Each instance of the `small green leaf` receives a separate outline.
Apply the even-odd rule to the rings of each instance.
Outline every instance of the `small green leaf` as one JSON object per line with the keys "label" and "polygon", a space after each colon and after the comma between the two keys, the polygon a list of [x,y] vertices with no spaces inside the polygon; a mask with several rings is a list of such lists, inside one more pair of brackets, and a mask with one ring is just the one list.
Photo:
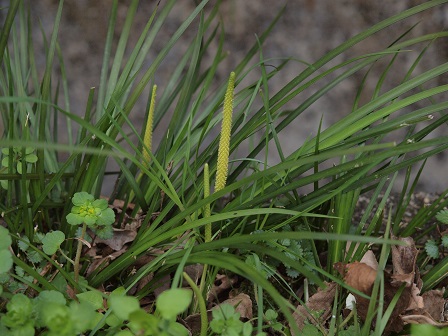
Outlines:
{"label": "small green leaf", "polygon": [[[137,335],[141,330],[145,330],[147,335],[162,335],[159,329],[160,319],[154,315],[146,313],[143,309],[139,309],[129,314],[129,322],[128,327]],[[165,335],[167,334],[162,334]]]}
{"label": "small green leaf", "polygon": [[0,250],[8,249],[10,246],[12,242],[11,238],[7,229],[2,226],[0,226]]}
{"label": "small green leaf", "polygon": [[72,202],[75,206],[78,206],[90,204],[94,199],[94,197],[90,194],[86,192],[78,192],[73,195]]}
{"label": "small green leaf", "polygon": [[448,224],[448,210],[440,210],[436,215],[437,220],[445,224]]}
{"label": "small green leaf", "polygon": [[250,322],[246,322],[243,324],[243,328],[242,332],[243,336],[250,336],[252,335],[253,327]]}
{"label": "small green leaf", "polygon": [[100,214],[96,220],[96,223],[99,225],[110,225],[114,223],[115,221],[115,215],[114,211],[110,208],[105,208],[107,209],[102,210]]}
{"label": "small green leaf", "polygon": [[84,303],[89,303],[95,310],[103,308],[103,298],[101,294],[102,293],[97,290],[91,290],[93,291],[89,291],[81,293],[76,295],[81,303],[86,302]]}
{"label": "small green leaf", "polygon": [[272,309],[268,309],[267,311],[266,309],[265,316],[266,320],[271,321],[275,321],[277,319],[278,315],[278,313]]}
{"label": "small green leaf", "polygon": [[192,299],[192,291],[187,289],[172,289],[164,291],[160,294],[156,301],[156,306],[157,310],[164,319],[170,320],[174,320],[178,315],[186,310],[190,304]]}
{"label": "small green leaf", "polygon": [[65,234],[61,231],[54,231],[46,234],[42,241],[43,246],[42,247],[44,252],[49,255],[53,255],[59,249],[61,244],[65,239]]}
{"label": "small green leaf", "polygon": [[20,174],[22,174],[25,169],[26,171],[26,164],[24,162],[20,161],[18,161],[17,164],[17,172]]}
{"label": "small green leaf", "polygon": [[35,154],[27,154],[25,158],[25,161],[28,163],[33,163],[37,162],[38,158]]}
{"label": "small green leaf", "polygon": [[70,315],[70,311],[68,307],[54,302],[47,302],[41,306],[40,314],[42,322],[42,325],[46,326],[49,330],[51,335],[76,335],[75,331],[75,327]]}
{"label": "small green leaf", "polygon": [[94,226],[92,228],[97,236],[102,239],[109,239],[113,237],[113,228],[110,226]]}
{"label": "small green leaf", "polygon": [[303,328],[302,331],[303,335],[312,336],[322,336],[322,334],[315,326],[310,324],[306,324]]}
{"label": "small green leaf", "polygon": [[21,293],[18,293],[13,296],[6,306],[7,309],[7,313],[1,317],[1,322],[6,326],[12,328],[17,328],[22,327],[28,325],[31,321],[31,316],[33,308],[32,302],[28,297]]}
{"label": "small green leaf", "polygon": [[434,259],[438,258],[439,254],[439,249],[437,243],[433,240],[428,240],[425,244],[425,250],[427,254],[429,257]]}
{"label": "small green leaf", "polygon": [[43,259],[43,258],[40,251],[39,252],[34,250],[31,250],[26,253],[26,254],[29,261],[35,264],[36,264],[40,263]]}
{"label": "small green leaf", "polygon": [[57,303],[62,305],[66,305],[66,299],[65,299],[63,294],[60,292],[53,290],[43,290],[43,291],[39,293],[38,297],[35,299],[36,303],[42,303],[47,304],[45,303],[52,302]]}
{"label": "small green leaf", "polygon": [[111,295],[109,299],[109,303],[110,307],[116,316],[123,321],[128,319],[130,314],[140,308],[139,302],[137,298],[131,296]]}
{"label": "small green leaf", "polygon": [[442,245],[446,248],[448,248],[448,235],[443,235],[441,241],[442,241]]}
{"label": "small green leaf", "polygon": [[92,329],[95,325],[94,323],[95,321],[93,317],[95,316],[96,312],[92,305],[87,302],[83,302],[79,303],[72,301],[69,307],[70,315],[70,319],[72,320],[76,335],[83,333],[87,330]]}
{"label": "small green leaf", "polygon": [[26,236],[25,236],[21,238],[23,239],[18,241],[18,245],[19,249],[23,252],[26,252],[29,246],[29,238]]}
{"label": "small green leaf", "polygon": [[69,213],[66,217],[67,222],[71,225],[79,225],[83,223],[84,221],[83,217],[82,217],[78,215],[73,213]]}
{"label": "small green leaf", "polygon": [[95,208],[99,208],[100,210],[104,210],[108,208],[108,205],[107,200],[103,199],[98,199],[94,201],[93,200],[92,204]]}
{"label": "small green leaf", "polygon": [[13,261],[12,256],[10,251],[6,249],[2,250],[0,250],[0,274],[8,272],[11,268],[13,264]]}

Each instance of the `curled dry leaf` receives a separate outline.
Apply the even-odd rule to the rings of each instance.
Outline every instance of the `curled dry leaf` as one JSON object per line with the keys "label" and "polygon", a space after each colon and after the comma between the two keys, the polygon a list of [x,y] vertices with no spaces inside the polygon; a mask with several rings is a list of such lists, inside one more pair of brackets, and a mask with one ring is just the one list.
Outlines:
{"label": "curled dry leaf", "polygon": [[[302,330],[307,320],[311,323],[315,325],[324,324],[331,315],[332,306],[334,299],[336,291],[337,285],[334,281],[330,283],[326,283],[327,287],[323,290],[319,289],[319,291],[310,297],[309,301],[304,304],[306,305],[299,305],[293,315],[296,324],[299,330]],[[310,312],[313,313],[319,312],[319,316],[317,317],[310,314]],[[292,326],[290,326],[293,333],[294,334]]]}
{"label": "curled dry leaf", "polygon": [[444,322],[444,323],[434,321],[431,316],[425,315],[407,315],[402,317],[402,319],[405,323],[416,324],[430,324],[436,327],[448,327],[448,322]]}
{"label": "curled dry leaf", "polygon": [[405,243],[405,246],[397,245],[392,245],[391,248],[393,269],[393,273],[401,275],[406,274],[412,274],[415,272],[416,264],[416,259],[418,254],[418,250],[416,249],[414,241],[411,237],[398,238],[391,233],[391,238]]}

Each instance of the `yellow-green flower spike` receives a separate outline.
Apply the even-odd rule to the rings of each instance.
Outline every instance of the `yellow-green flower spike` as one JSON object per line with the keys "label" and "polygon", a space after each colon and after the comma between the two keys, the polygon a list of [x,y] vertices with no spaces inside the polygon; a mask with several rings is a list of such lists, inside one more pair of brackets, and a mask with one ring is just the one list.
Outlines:
{"label": "yellow-green flower spike", "polygon": [[145,145],[143,149],[143,162],[146,163],[150,162],[150,153],[152,149],[152,143],[153,125],[155,105],[156,93],[157,89],[157,85],[154,85],[152,90],[152,94],[147,121],[144,136],[144,145]]}
{"label": "yellow-green flower spike", "polygon": [[235,73],[231,72],[228,83],[227,89],[224,97],[223,112],[223,119],[222,123],[218,153],[217,169],[215,185],[215,192],[220,190],[224,188],[226,184],[228,169],[230,142],[231,131],[232,123],[233,105],[234,93]]}

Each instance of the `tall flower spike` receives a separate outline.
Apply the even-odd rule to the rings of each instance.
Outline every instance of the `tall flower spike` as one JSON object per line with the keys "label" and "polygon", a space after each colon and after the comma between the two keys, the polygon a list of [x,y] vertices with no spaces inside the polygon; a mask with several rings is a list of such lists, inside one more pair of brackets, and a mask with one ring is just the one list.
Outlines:
{"label": "tall flower spike", "polygon": [[235,73],[231,72],[229,79],[227,88],[224,99],[223,110],[223,119],[222,123],[218,153],[217,169],[215,185],[215,192],[220,190],[224,188],[226,184],[228,169],[230,143],[231,129],[232,125],[233,103],[234,93]]}
{"label": "tall flower spike", "polygon": [[145,145],[143,149],[143,162],[146,163],[150,162],[150,153],[152,149],[152,141],[153,125],[155,105],[156,93],[157,89],[157,85],[154,85],[152,90],[152,94],[151,99],[149,110],[144,136],[144,145]]}

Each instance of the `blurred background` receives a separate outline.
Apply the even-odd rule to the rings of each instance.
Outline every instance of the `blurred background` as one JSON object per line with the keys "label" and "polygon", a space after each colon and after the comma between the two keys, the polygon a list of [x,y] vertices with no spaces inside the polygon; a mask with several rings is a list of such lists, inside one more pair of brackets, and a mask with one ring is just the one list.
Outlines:
{"label": "blurred background", "polygon": [[[223,0],[219,12],[225,28],[225,40],[224,49],[228,51],[228,56],[220,65],[215,83],[222,83],[226,81],[229,73],[256,42],[256,36],[261,35],[285,4],[286,9],[263,48],[264,59],[289,57],[293,59],[280,76],[275,76],[270,84],[271,97],[305,68],[304,62],[311,63],[349,38],[388,17],[423,2],[415,0],[385,1],[361,0],[291,0],[287,1]],[[70,92],[71,111],[83,116],[89,89],[98,85],[111,0],[65,0],[59,35],[59,41],[64,58]],[[323,116],[323,129],[351,112],[354,98],[365,72],[353,76],[339,85],[307,110],[299,118],[279,135],[286,155],[299,147],[306,138],[316,134],[319,122]],[[410,36],[414,36],[446,29],[448,21],[448,6],[442,6],[422,14],[379,33],[351,49],[351,53],[339,56],[331,65],[367,53],[384,49],[415,24]],[[36,55],[42,55],[38,60],[43,70],[45,66],[41,28],[49,39],[53,26],[54,18],[59,1],[53,0],[30,0],[33,24],[37,27],[33,31]],[[196,5],[194,0],[179,0],[159,33],[147,58],[149,64]],[[442,191],[448,187],[447,156],[445,152],[428,161],[426,169],[419,186],[420,190],[428,192]],[[195,22],[167,57],[157,72],[155,80],[161,94],[167,79],[194,36],[197,22]],[[446,41],[438,41],[429,48],[429,54],[417,68],[414,74],[448,61],[448,45]],[[154,10],[158,0],[141,1],[131,34],[130,47],[136,42],[142,29]],[[400,59],[402,66],[395,68],[386,81],[385,90],[400,82],[424,46],[408,53]],[[129,1],[121,1],[114,41],[117,43],[121,27],[125,18]],[[141,101],[131,114],[131,118],[138,126],[143,123],[146,101]],[[377,67],[366,83],[366,92],[372,92],[386,63]],[[247,81],[254,80],[261,73],[256,67],[248,76]],[[305,99],[309,94],[300,96],[290,103],[291,109]],[[155,132],[155,146],[163,130],[163,122]],[[274,151],[269,154],[270,163],[278,162],[278,155]],[[214,54],[215,44],[208,51],[211,60]],[[0,0],[1,7],[8,6],[9,1]],[[206,8],[209,12],[216,1],[211,1]],[[0,15],[4,18],[7,10],[1,10]],[[438,79],[446,82],[447,76]],[[272,59],[272,65],[280,63]],[[362,99],[369,99],[368,93]]]}

